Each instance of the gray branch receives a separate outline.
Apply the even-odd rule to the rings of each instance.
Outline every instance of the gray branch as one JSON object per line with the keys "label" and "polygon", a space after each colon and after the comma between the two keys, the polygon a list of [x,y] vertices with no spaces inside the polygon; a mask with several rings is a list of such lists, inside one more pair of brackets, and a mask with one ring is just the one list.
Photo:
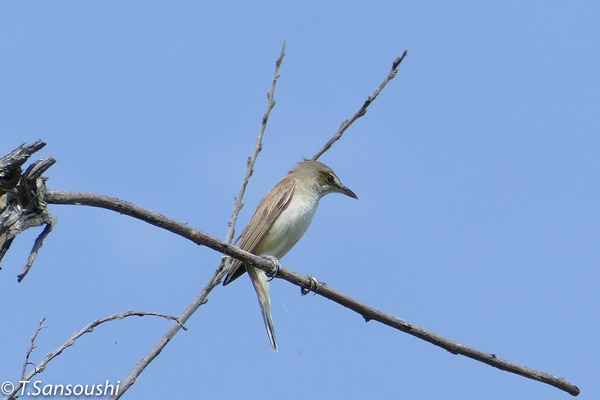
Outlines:
{"label": "gray branch", "polygon": [[55,220],[47,210],[46,205],[42,200],[45,187],[45,179],[41,175],[55,163],[55,159],[51,157],[44,159],[38,160],[31,164],[23,174],[21,167],[33,153],[44,147],[46,143],[40,140],[29,146],[22,145],[0,159],[0,262],[9,249],[15,237],[22,232],[32,227],[45,226],[43,231],[36,240],[23,271],[18,277],[19,282],[26,276],[41,246],[55,224]]}
{"label": "gray branch", "polygon": [[383,90],[389,81],[393,79],[397,74],[398,68],[401,63],[407,55],[407,51],[405,50],[401,57],[396,58],[393,63],[392,68],[384,80],[374,92],[371,96],[368,97],[361,107],[350,119],[346,120],[341,124],[339,129],[329,141],[313,156],[313,160],[317,160],[337,141],[342,137],[344,133],[356,120],[365,115],[369,106],[378,96]]}
{"label": "gray branch", "polygon": [[[155,316],[175,321],[179,326],[183,327],[177,317],[159,313],[137,311],[131,310],[125,312],[113,315],[93,321],[80,330],[75,332],[73,336],[60,346],[54,351],[47,354],[45,358],[26,375],[22,374],[21,380],[15,385],[12,391],[3,399],[8,400],[17,399],[24,383],[28,382],[36,375],[44,371],[49,362],[61,354],[66,349],[74,345],[77,340],[84,335],[93,331],[98,326],[104,323],[133,316]],[[28,361],[31,352],[35,347],[34,343],[37,336],[43,327],[42,324],[45,320],[45,317],[40,323],[39,327],[31,340],[31,346],[27,353],[27,364],[31,364]]]}
{"label": "gray branch", "polygon": [[[276,62],[276,66],[272,82],[271,88],[267,95],[268,100],[266,110],[262,120],[261,128],[257,137],[255,147],[252,154],[248,159],[247,163],[247,167],[238,196],[234,199],[234,205],[232,215],[228,227],[228,231],[226,239],[226,243],[232,243],[235,232],[235,226],[238,215],[243,206],[242,200],[250,178],[253,173],[253,168],[258,155],[262,149],[262,141],[269,117],[271,111],[275,105],[274,93],[279,74],[280,67],[285,54],[285,41],[282,47],[281,53]],[[115,400],[119,399],[135,382],[139,376],[150,363],[155,359],[174,336],[179,332],[179,328],[178,324],[173,324],[169,330],[163,335],[155,345],[136,365],[123,380],[118,393],[111,395],[110,399]],[[179,321],[186,322],[195,312],[201,305],[207,302],[206,298],[209,294],[221,281],[230,264],[231,258],[223,256],[219,265],[213,276],[198,294],[191,303],[187,306],[179,317]]]}
{"label": "gray branch", "polygon": [[35,342],[38,336],[42,329],[46,328],[48,327],[43,325],[44,321],[45,323],[46,318],[44,317],[40,321],[36,330],[30,341],[30,346],[26,353],[25,359],[22,370],[21,376],[21,380],[25,380],[25,375],[27,370],[27,366],[33,364],[29,361],[33,351],[36,347]]}
{"label": "gray branch", "polygon": [[261,128],[257,137],[255,147],[252,155],[248,159],[246,172],[238,195],[234,201],[234,206],[231,219],[228,225],[229,227],[226,241],[232,242],[235,232],[235,226],[237,221],[237,217],[243,206],[242,200],[250,178],[253,173],[253,168],[258,155],[262,149],[262,141],[271,111],[274,107],[276,103],[274,96],[276,86],[279,76],[280,67],[285,55],[285,41],[282,46],[281,52],[279,57],[276,61],[276,66],[272,81],[272,85],[267,95],[267,107],[262,120]]}
{"label": "gray branch", "polygon": [[[548,384],[565,391],[575,396],[580,393],[579,388],[564,379],[505,360],[493,354],[484,352],[455,341],[450,340],[404,320],[362,303],[323,284],[315,285],[315,278],[281,267],[276,277],[285,280],[296,285],[305,290],[310,290],[360,314],[367,322],[373,320],[429,342],[454,354],[459,354],[487,364],[497,368]],[[205,246],[263,270],[272,275],[276,273],[276,265],[270,261],[240,249],[230,244],[180,222],[128,202],[118,199],[102,195],[89,193],[48,190],[45,199],[50,204],[60,204],[83,205],[109,209],[147,222],[181,236],[199,245]]]}

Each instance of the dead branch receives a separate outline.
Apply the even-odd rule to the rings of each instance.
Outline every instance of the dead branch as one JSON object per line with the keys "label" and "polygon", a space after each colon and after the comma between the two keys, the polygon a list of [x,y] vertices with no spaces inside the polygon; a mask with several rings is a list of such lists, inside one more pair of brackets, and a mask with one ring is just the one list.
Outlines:
{"label": "dead branch", "polygon": [[[564,379],[505,360],[493,354],[484,352],[455,341],[450,340],[404,320],[362,303],[323,284],[315,285],[315,279],[282,267],[277,274],[277,278],[283,279],[304,289],[312,291],[358,313],[367,321],[374,320],[419,338],[447,350],[453,354],[459,354],[482,362],[497,368],[554,386],[575,396],[579,394],[579,388]],[[203,245],[249,264],[265,271],[272,276],[278,270],[273,262],[247,252],[198,230],[170,218],[116,198],[90,193],[47,190],[45,200],[50,204],[60,204],[85,205],[109,209],[136,218],[184,237],[199,245]]]}
{"label": "dead branch", "polygon": [[[226,243],[232,243],[235,232],[235,228],[237,217],[243,206],[242,200],[250,178],[253,173],[253,168],[258,155],[262,149],[262,141],[271,111],[275,105],[275,101],[274,94],[281,64],[285,55],[285,41],[282,47],[280,56],[276,61],[276,66],[272,82],[271,88],[267,95],[267,107],[263,117],[261,126],[252,155],[248,158],[247,167],[238,196],[235,199],[231,218],[228,224],[228,232],[226,238]],[[173,324],[170,329],[166,332],[150,351],[142,358],[122,381],[119,392],[111,395],[110,399],[116,400],[120,398],[135,382],[144,369],[155,359],[174,336],[179,332],[179,328],[177,324]],[[219,265],[213,276],[203,288],[196,296],[192,302],[187,306],[179,317],[179,321],[186,322],[201,305],[207,302],[206,298],[209,294],[221,281],[231,264],[231,258],[223,256]]]}
{"label": "dead branch", "polygon": [[40,140],[28,146],[22,145],[0,159],[0,262],[9,249],[15,237],[22,232],[30,228],[45,225],[45,229],[37,238],[23,271],[18,277],[19,282],[26,276],[41,246],[55,224],[55,220],[47,210],[46,204],[42,201],[45,188],[45,179],[41,175],[56,162],[52,157],[34,161],[21,176],[21,167],[33,153],[44,147],[46,143]]}
{"label": "dead branch", "polygon": [[48,327],[43,325],[46,319],[44,316],[40,321],[36,330],[30,341],[30,346],[26,353],[25,359],[22,370],[21,376],[21,380],[25,380],[25,376],[27,368],[27,366],[33,364],[29,360],[31,355],[33,351],[36,347],[35,342],[39,333],[43,329]]}
{"label": "dead branch", "polygon": [[317,160],[337,141],[342,137],[344,133],[356,120],[365,115],[369,106],[378,96],[390,80],[391,80],[396,76],[398,68],[406,56],[408,51],[405,50],[401,57],[396,58],[393,63],[391,70],[383,81],[370,97],[369,96],[358,111],[350,118],[346,120],[341,124],[339,129],[327,143],[313,156],[313,160]]}
{"label": "dead branch", "polygon": [[[84,335],[93,331],[98,326],[104,323],[116,320],[120,320],[128,317],[135,316],[143,317],[144,316],[155,316],[175,321],[182,327],[183,326],[177,317],[159,313],[138,311],[131,310],[125,312],[113,315],[93,321],[80,330],[75,332],[72,337],[54,351],[47,354],[43,361],[36,366],[26,375],[23,374],[20,381],[16,384],[11,392],[6,395],[5,400],[10,400],[18,398],[23,385],[28,382],[36,375],[44,371],[49,362],[55,358],[68,348],[74,345],[76,341]],[[45,318],[40,322],[40,326],[32,339],[32,344],[29,349],[35,348],[34,342],[40,330],[41,325],[45,320]],[[28,350],[27,357],[31,354]]]}

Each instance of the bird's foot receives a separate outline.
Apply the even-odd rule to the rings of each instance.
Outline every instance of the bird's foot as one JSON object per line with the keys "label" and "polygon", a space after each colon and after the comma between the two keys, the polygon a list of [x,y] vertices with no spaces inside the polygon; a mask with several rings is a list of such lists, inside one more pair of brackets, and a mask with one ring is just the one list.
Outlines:
{"label": "bird's foot", "polygon": [[321,286],[325,284],[320,282],[312,275],[307,275],[307,279],[308,278],[310,282],[310,286],[308,288],[304,287],[301,287],[301,295],[303,296],[311,292],[311,291],[315,293],[316,294]]}
{"label": "bird's foot", "polygon": [[275,265],[275,272],[272,274],[266,273],[269,282],[273,280],[278,274],[280,270],[281,266],[279,259],[271,255],[266,255],[261,258],[263,258],[271,262]]}

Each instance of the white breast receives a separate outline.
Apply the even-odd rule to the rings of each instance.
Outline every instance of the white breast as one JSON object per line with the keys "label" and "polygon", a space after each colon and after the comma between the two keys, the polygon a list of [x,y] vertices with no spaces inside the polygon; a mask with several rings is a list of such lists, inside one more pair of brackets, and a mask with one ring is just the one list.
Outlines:
{"label": "white breast", "polygon": [[312,191],[297,187],[291,199],[285,208],[273,223],[273,225],[261,242],[260,251],[259,255],[272,255],[278,258],[282,258],[299,240],[307,230],[318,207],[319,197]]}

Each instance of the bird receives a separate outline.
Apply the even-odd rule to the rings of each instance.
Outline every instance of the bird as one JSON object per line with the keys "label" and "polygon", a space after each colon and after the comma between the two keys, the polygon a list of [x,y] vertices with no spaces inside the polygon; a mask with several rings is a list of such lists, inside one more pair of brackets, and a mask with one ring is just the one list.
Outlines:
{"label": "bird", "polygon": [[[238,240],[240,248],[256,255],[271,259],[275,257],[276,262],[289,252],[292,247],[298,242],[307,230],[318,207],[320,199],[330,193],[340,193],[358,200],[357,195],[343,184],[331,168],[317,160],[305,160],[295,165],[282,180],[277,183],[261,200],[249,222],[242,232]],[[244,264],[239,260],[235,260],[223,282],[224,286],[229,284],[247,271],[256,292],[269,339],[274,351],[278,349],[271,312],[269,288],[269,278],[263,270]]]}

